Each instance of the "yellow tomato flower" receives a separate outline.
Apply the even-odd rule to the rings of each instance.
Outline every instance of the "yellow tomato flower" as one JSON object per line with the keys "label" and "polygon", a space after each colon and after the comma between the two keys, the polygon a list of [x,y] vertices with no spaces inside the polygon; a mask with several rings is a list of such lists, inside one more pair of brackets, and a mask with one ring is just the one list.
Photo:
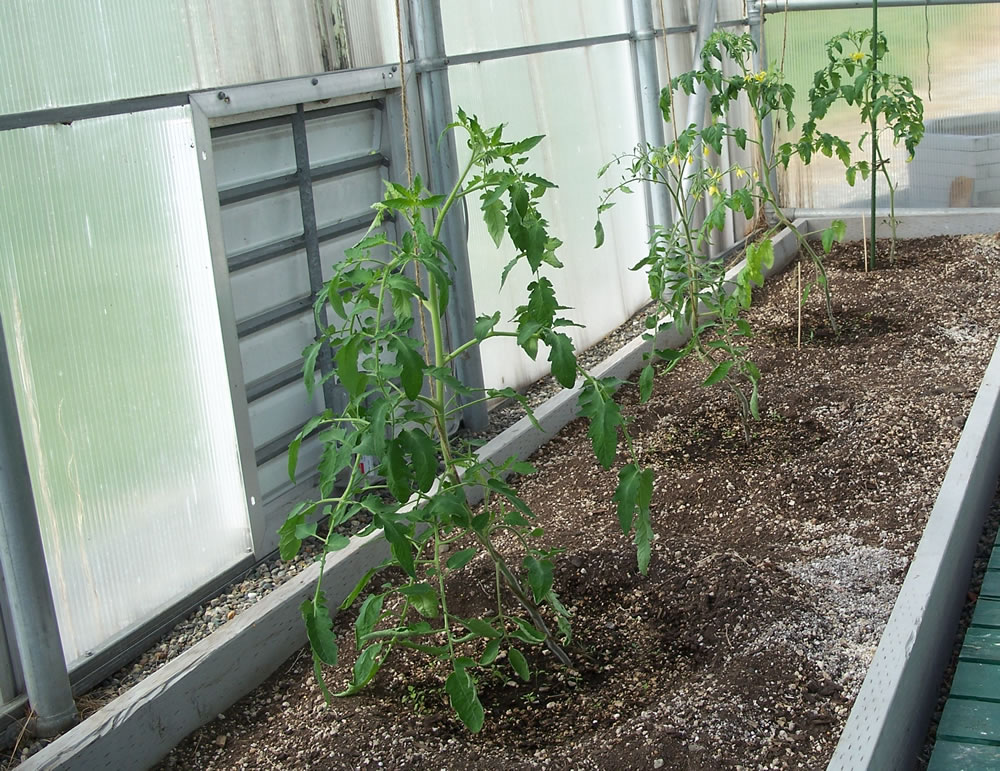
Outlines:
{"label": "yellow tomato flower", "polygon": [[714,184],[713,184],[709,186],[709,192],[714,196],[718,196],[719,194],[719,188]]}
{"label": "yellow tomato flower", "polygon": [[680,160],[676,154],[675,154],[673,155],[672,155],[669,162],[673,165],[678,166],[679,166],[680,162]]}
{"label": "yellow tomato flower", "polygon": [[767,77],[767,72],[765,71],[761,71],[756,74],[755,79],[759,82],[763,82]]}
{"label": "yellow tomato flower", "polygon": [[710,152],[710,148],[708,145],[704,145],[703,148],[703,153],[705,157],[708,157]]}
{"label": "yellow tomato flower", "polygon": [[860,51],[856,51],[851,55],[851,59],[857,62],[862,62],[865,58],[866,54]]}
{"label": "yellow tomato flower", "polygon": [[735,173],[738,179],[742,179],[746,175],[746,171],[740,166],[735,166]]}

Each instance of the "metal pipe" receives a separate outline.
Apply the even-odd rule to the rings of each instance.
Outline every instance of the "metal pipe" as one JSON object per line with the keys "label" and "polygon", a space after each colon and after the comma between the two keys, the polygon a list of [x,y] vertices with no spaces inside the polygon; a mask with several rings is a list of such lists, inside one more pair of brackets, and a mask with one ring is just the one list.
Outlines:
{"label": "metal pipe", "polygon": [[0,560],[6,585],[16,640],[21,659],[28,700],[35,715],[34,730],[40,737],[52,736],[73,725],[77,718],[52,597],[14,391],[11,368],[0,318]]}
{"label": "metal pipe", "polygon": [[[695,41],[693,66],[698,67],[700,63],[701,52],[705,42],[714,29],[716,16],[716,0],[702,0],[699,4],[698,25]],[[698,83],[688,103],[688,112],[686,126],[695,124],[700,132],[704,127],[705,114],[707,99],[707,89],[704,84]],[[688,175],[682,181],[682,194],[685,200],[689,198],[694,176],[698,173],[701,162],[701,153],[696,152],[688,168]]]}
{"label": "metal pipe", "polygon": [[[873,6],[871,0],[786,0],[764,0],[762,4],[764,13],[775,13],[785,11],[799,11],[849,9],[869,9]],[[941,5],[966,5],[998,3],[1000,0],[879,0],[880,7],[919,7]]]}
{"label": "metal pipe", "polygon": [[[632,31],[636,94],[640,124],[641,139],[645,144],[657,147],[665,145],[664,122],[659,107],[660,90],[652,0],[631,0]],[[673,223],[670,198],[664,185],[647,183],[644,187],[647,212],[647,223],[651,232],[656,225],[667,227]]]}
{"label": "metal pipe", "polygon": [[[410,14],[418,75],[418,89],[426,130],[427,158],[432,187],[439,192],[447,192],[458,181],[459,167],[454,134],[446,127],[454,119],[448,78],[440,0],[410,0]],[[448,344],[454,348],[471,339],[475,320],[475,306],[467,240],[467,227],[462,207],[452,207],[442,227],[441,238],[448,249],[453,263],[451,300],[446,318],[449,335]],[[479,390],[485,386],[479,346],[472,346],[456,359],[456,376],[468,387]],[[464,426],[474,431],[482,430],[489,424],[486,402],[464,406],[463,415]]]}

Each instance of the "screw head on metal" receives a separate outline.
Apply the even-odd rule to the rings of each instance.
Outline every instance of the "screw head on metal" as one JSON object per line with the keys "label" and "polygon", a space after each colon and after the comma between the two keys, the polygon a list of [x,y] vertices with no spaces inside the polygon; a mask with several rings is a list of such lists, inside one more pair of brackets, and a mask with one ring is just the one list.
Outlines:
{"label": "screw head on metal", "polygon": [[311,84],[315,86],[318,85],[319,82],[318,78],[313,77],[311,81]]}

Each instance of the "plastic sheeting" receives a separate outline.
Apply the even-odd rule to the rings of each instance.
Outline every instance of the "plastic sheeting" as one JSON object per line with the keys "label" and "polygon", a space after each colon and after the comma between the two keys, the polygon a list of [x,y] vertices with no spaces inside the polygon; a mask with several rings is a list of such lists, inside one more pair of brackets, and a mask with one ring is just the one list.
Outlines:
{"label": "plastic sheeting", "polygon": [[209,0],[159,0],[150,4],[127,0],[8,0],[0,4],[0,51],[0,113],[12,113],[255,82],[322,72],[329,59],[329,34],[317,13],[321,5],[313,0],[245,0],[215,4]]}
{"label": "plastic sheeting", "polygon": [[220,327],[190,110],[181,107],[0,133],[0,281],[4,287],[0,300],[47,561],[67,660],[72,663],[233,566],[252,551]]}
{"label": "plastic sheeting", "polygon": [[[1000,78],[1000,62],[996,55],[996,42],[1000,32],[1000,7],[990,4],[879,9],[879,28],[888,38],[889,51],[883,70],[912,78],[916,94],[924,100],[926,133],[913,161],[907,163],[904,147],[891,147],[891,134],[884,134],[881,147],[890,154],[889,170],[897,188],[897,207],[999,205],[1000,183],[991,180],[1000,161],[1000,95],[994,85]],[[871,10],[796,11],[786,14],[768,14],[764,28],[771,67],[784,62],[785,77],[796,89],[795,113],[800,122],[808,116],[808,94],[814,72],[826,65],[825,41],[844,30],[871,28]],[[837,160],[818,156],[807,168],[795,161],[779,177],[784,205],[811,208],[866,208],[871,183],[858,181],[853,189],[845,182],[843,165]],[[858,140],[866,128],[861,122],[859,109],[840,103],[821,124],[821,128],[846,139],[858,159],[871,157],[869,143],[858,149]],[[799,137],[797,128],[776,131],[778,143]],[[888,191],[881,177],[877,182],[880,205],[886,205]]]}

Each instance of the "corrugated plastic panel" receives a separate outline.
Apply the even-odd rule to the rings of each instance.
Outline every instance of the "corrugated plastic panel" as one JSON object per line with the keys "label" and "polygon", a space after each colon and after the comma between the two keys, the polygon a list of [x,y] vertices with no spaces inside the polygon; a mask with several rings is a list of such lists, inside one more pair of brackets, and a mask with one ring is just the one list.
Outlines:
{"label": "corrugated plastic panel", "polygon": [[126,0],[8,0],[0,5],[0,74],[0,113],[11,113],[195,89],[200,85],[191,52],[183,0],[164,0],[152,3],[138,3]]}
{"label": "corrugated plastic panel", "polygon": [[0,5],[0,86],[0,114],[187,91],[311,74],[325,70],[323,26],[316,13],[320,5],[312,0],[244,0],[222,3],[205,0],[161,0],[149,4],[128,0],[8,0]]}
{"label": "corrugated plastic panel", "polygon": [[0,132],[0,279],[8,289],[0,299],[49,569],[67,660],[75,661],[237,563],[251,551],[249,531],[189,107]]}
{"label": "corrugated plastic panel", "polygon": [[[924,100],[926,133],[913,161],[907,164],[903,147],[891,148],[889,169],[897,186],[896,206],[1000,205],[1000,185],[993,170],[1000,164],[1000,95],[993,86],[1000,78],[1000,62],[996,55],[996,41],[1000,35],[1000,7],[988,4],[879,9],[879,27],[887,35],[890,52],[883,69],[912,78],[916,93]],[[808,114],[808,94],[814,72],[826,65],[825,42],[842,30],[871,28],[871,10],[831,10],[789,13],[785,14],[768,14],[765,28],[769,59],[774,67],[781,61],[784,40],[784,73],[796,90],[795,113],[801,122]],[[796,162],[780,178],[784,205],[811,208],[864,207],[870,186],[866,181],[851,188],[845,181],[841,162],[819,156],[807,168]],[[870,145],[858,151],[857,142],[864,130],[858,110],[841,103],[833,109],[821,127],[846,139],[861,157],[870,156]],[[778,132],[778,142],[799,137],[797,129]],[[878,190],[881,204],[886,203],[887,189],[880,179]],[[883,149],[891,146],[888,136],[883,136]]]}
{"label": "corrugated plastic panel", "polygon": [[[545,133],[550,137],[534,150],[532,168],[560,186],[546,194],[542,207],[552,234],[565,241],[558,254],[567,267],[549,272],[561,302],[574,309],[567,314],[586,327],[566,330],[581,348],[597,342],[649,300],[644,274],[627,270],[647,252],[644,196],[621,197],[617,206],[605,214],[606,244],[599,250],[593,249],[596,206],[608,180],[597,180],[597,171],[604,162],[636,145],[638,134],[630,47],[627,42],[586,49],[576,49],[450,68],[452,103],[476,114],[485,125],[508,124],[505,136],[516,138]],[[474,205],[470,200],[470,252],[477,314],[500,310],[507,320],[524,300],[526,267],[514,272],[501,291],[500,274],[510,257],[509,244],[497,251]],[[482,351],[486,384],[515,387],[532,382],[549,370],[544,355],[532,363],[506,338],[489,341]],[[459,154],[465,152],[465,142],[458,138]]]}
{"label": "corrugated plastic panel", "polygon": [[504,48],[615,34],[628,31],[626,3],[603,0],[565,0],[561,2],[537,2],[533,0],[482,0],[478,2],[463,0],[441,0],[447,54],[453,55]]}

